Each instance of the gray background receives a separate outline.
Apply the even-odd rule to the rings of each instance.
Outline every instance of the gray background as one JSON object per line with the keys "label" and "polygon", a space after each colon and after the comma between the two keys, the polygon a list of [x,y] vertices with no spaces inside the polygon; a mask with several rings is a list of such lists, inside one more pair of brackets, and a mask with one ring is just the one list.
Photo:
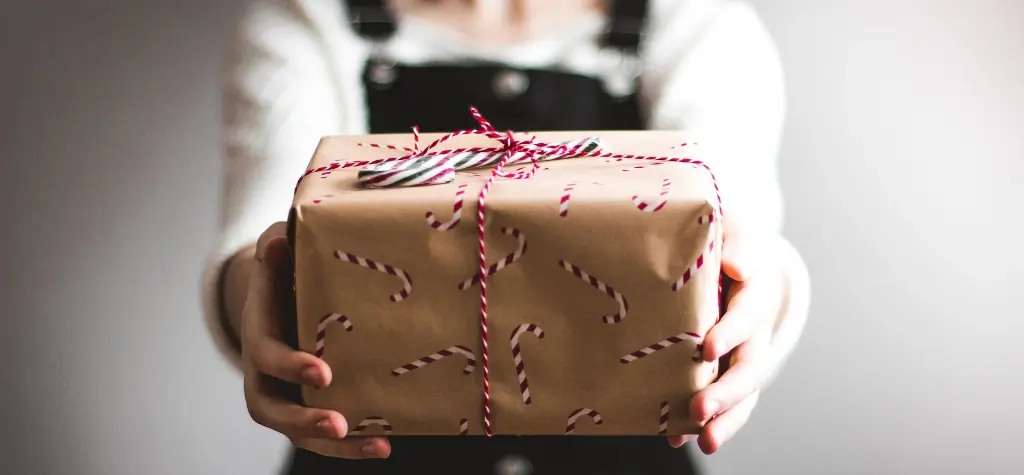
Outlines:
{"label": "gray background", "polygon": [[[815,284],[812,316],[801,346],[743,433],[716,456],[700,458],[713,475],[757,473],[824,474],[1021,473],[1021,365],[1023,239],[1024,159],[1024,2],[1017,0],[764,0],[756,2],[779,42],[786,62],[791,109],[784,148],[783,179],[788,201],[788,234],[806,256]],[[0,4],[0,42],[3,52],[0,116],[3,302],[0,472],[15,474],[271,474],[280,466],[286,441],[248,421],[238,375],[216,355],[201,323],[198,298],[200,262],[212,243],[219,185],[218,76],[227,33],[245,0],[6,0]]]}

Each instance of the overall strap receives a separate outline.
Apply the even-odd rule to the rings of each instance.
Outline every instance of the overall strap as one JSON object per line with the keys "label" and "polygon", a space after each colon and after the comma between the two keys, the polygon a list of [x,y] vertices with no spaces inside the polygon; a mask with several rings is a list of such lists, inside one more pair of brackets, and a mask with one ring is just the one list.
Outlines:
{"label": "overall strap", "polygon": [[364,38],[377,41],[384,40],[391,36],[396,30],[394,15],[388,7],[384,4],[384,0],[343,0],[347,7],[350,21],[355,32]]}
{"label": "overall strap", "polygon": [[648,0],[608,0],[609,24],[608,29],[603,38],[603,42],[606,46],[618,49],[627,53],[634,54],[638,51],[642,38],[648,14]]}

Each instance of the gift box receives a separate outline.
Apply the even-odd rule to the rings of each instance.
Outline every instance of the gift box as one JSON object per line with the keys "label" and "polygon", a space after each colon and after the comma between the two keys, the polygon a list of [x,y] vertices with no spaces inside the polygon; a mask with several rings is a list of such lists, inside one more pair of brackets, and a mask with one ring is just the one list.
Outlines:
{"label": "gift box", "polygon": [[719,365],[700,359],[702,338],[720,317],[721,206],[713,176],[678,132],[558,132],[505,135],[483,124],[482,130],[456,134],[401,134],[326,137],[320,141],[309,168],[297,186],[288,226],[294,257],[298,348],[321,357],[332,367],[333,381],[327,388],[302,387],[302,399],[309,406],[337,410],[348,418],[351,434],[430,435],[677,435],[697,432],[688,415],[690,397],[716,379]]}

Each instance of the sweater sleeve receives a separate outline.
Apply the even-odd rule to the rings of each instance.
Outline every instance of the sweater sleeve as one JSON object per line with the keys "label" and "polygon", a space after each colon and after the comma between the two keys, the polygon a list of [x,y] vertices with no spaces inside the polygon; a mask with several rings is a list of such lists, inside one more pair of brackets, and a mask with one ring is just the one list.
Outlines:
{"label": "sweater sleeve", "polygon": [[744,230],[766,235],[775,245],[776,256],[782,260],[787,290],[782,311],[776,321],[772,355],[780,366],[796,345],[807,317],[810,289],[806,268],[799,254],[782,235],[783,201],[778,179],[778,156],[785,114],[785,95],[781,62],[773,40],[754,9],[746,2],[727,0],[652,1],[651,24],[643,55],[647,68],[641,77],[641,88],[650,128],[693,131],[702,158],[712,167],[719,185],[726,219],[733,219]]}
{"label": "sweater sleeve", "polygon": [[329,65],[323,56],[316,30],[294,1],[270,0],[253,3],[240,20],[230,46],[223,94],[222,138],[225,156],[222,179],[223,192],[217,241],[205,264],[202,293],[205,318],[215,343],[223,355],[238,367],[239,361],[237,345],[224,324],[220,279],[227,260],[246,247],[252,245],[266,228],[275,222],[286,220],[295,182],[304,170],[320,138],[339,131],[341,120]]}

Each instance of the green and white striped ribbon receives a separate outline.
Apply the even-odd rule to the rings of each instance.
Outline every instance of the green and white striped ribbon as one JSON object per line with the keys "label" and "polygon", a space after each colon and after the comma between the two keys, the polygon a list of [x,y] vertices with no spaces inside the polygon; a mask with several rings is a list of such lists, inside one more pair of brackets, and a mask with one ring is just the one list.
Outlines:
{"label": "green and white striped ribbon", "polygon": [[[412,186],[449,183],[454,180],[454,172],[497,165],[503,158],[506,152],[499,150],[489,151],[469,151],[437,154],[401,161],[364,166],[358,173],[358,180],[365,186],[378,188]],[[544,145],[534,154],[538,161],[544,161],[578,157],[604,148],[599,138],[595,137],[586,138]],[[515,151],[506,165],[512,165],[532,162],[527,151]]]}

